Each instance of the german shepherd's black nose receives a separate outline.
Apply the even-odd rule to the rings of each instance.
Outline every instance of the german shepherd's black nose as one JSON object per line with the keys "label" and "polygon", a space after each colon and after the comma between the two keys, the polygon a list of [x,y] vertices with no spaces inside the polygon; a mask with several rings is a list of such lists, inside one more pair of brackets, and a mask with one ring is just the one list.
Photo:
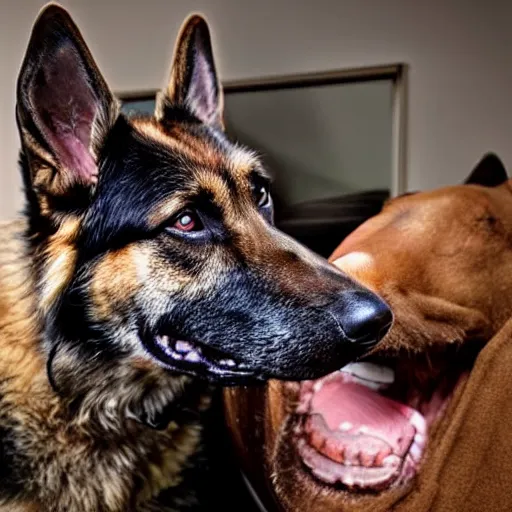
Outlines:
{"label": "german shepherd's black nose", "polygon": [[356,290],[343,292],[337,301],[331,305],[328,309],[339,325],[350,342],[361,343],[361,351],[366,351],[381,340],[389,330],[393,320],[393,316],[389,307],[382,299],[370,292]]}

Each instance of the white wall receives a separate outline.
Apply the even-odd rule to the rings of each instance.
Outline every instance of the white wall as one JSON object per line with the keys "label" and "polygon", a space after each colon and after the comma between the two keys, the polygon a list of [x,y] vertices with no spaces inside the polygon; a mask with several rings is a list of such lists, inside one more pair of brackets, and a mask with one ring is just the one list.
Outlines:
{"label": "white wall", "polygon": [[227,130],[237,139],[251,147],[256,148],[272,171],[274,191],[287,205],[374,189],[389,190],[392,186],[392,147],[393,115],[392,110],[393,80],[380,81],[242,93],[226,95],[225,106]]}
{"label": "white wall", "polygon": [[[512,169],[512,2],[505,0],[389,0],[101,0],[64,0],[82,29],[107,79],[116,91],[160,87],[166,74],[175,37],[183,18],[192,10],[204,11],[212,23],[219,70],[223,79],[230,79],[399,62],[410,63],[408,182],[409,189],[427,188],[460,181],[474,162],[487,150],[497,151]],[[0,0],[0,156],[0,217],[12,214],[20,205],[19,181],[16,165],[18,140],[14,120],[14,84],[31,25],[43,2],[35,0]]]}

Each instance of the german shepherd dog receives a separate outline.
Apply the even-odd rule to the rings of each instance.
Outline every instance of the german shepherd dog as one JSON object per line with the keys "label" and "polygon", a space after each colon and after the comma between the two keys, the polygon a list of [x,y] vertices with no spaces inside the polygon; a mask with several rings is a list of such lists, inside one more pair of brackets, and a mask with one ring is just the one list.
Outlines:
{"label": "german shepherd dog", "polygon": [[209,32],[205,19],[195,14],[186,21],[178,38],[169,84],[159,95],[155,116],[125,118],[101,75],[75,24],[63,8],[52,4],[43,9],[34,26],[17,86],[17,120],[21,138],[21,165],[27,201],[24,219],[0,225],[0,509],[12,511],[139,511],[204,509],[194,470],[202,442],[202,413],[209,408],[212,385],[240,385],[272,378],[294,380],[323,376],[370,349],[386,332],[392,320],[390,309],[380,298],[274,228],[268,177],[255,153],[228,141],[223,131],[222,94],[216,75]]}

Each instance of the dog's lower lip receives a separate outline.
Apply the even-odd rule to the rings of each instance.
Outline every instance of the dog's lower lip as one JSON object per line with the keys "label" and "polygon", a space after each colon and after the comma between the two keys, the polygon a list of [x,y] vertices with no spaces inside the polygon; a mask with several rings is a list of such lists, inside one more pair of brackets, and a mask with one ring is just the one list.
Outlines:
{"label": "dog's lower lip", "polygon": [[167,334],[162,334],[143,336],[141,333],[141,339],[146,350],[169,369],[182,373],[215,381],[221,381],[223,385],[237,385],[260,378],[249,369],[247,365],[232,358],[228,355],[206,345],[196,343],[190,340],[186,340]]}
{"label": "dog's lower lip", "polygon": [[[166,335],[157,335],[156,338],[157,343],[162,347],[165,352],[171,351],[171,355],[179,359],[181,355],[185,361],[196,363],[200,363],[203,357],[203,351],[201,347],[191,342],[182,340],[174,340]],[[216,360],[220,367],[233,368],[240,366],[232,359],[226,358]]]}

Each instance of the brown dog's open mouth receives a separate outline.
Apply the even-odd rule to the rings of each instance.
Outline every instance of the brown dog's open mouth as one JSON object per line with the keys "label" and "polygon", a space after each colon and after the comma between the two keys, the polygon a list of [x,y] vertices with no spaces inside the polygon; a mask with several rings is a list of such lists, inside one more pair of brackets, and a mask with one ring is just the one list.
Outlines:
{"label": "brown dog's open mouth", "polygon": [[352,363],[337,372],[317,381],[308,381],[301,384],[300,401],[296,411],[300,417],[295,430],[298,451],[303,462],[316,478],[326,484],[337,485],[353,491],[374,492],[407,482],[416,474],[429,439],[429,431],[438,419],[442,417],[459,382],[469,373],[478,352],[475,348],[459,347],[436,357],[423,355],[412,358],[408,356]]}

